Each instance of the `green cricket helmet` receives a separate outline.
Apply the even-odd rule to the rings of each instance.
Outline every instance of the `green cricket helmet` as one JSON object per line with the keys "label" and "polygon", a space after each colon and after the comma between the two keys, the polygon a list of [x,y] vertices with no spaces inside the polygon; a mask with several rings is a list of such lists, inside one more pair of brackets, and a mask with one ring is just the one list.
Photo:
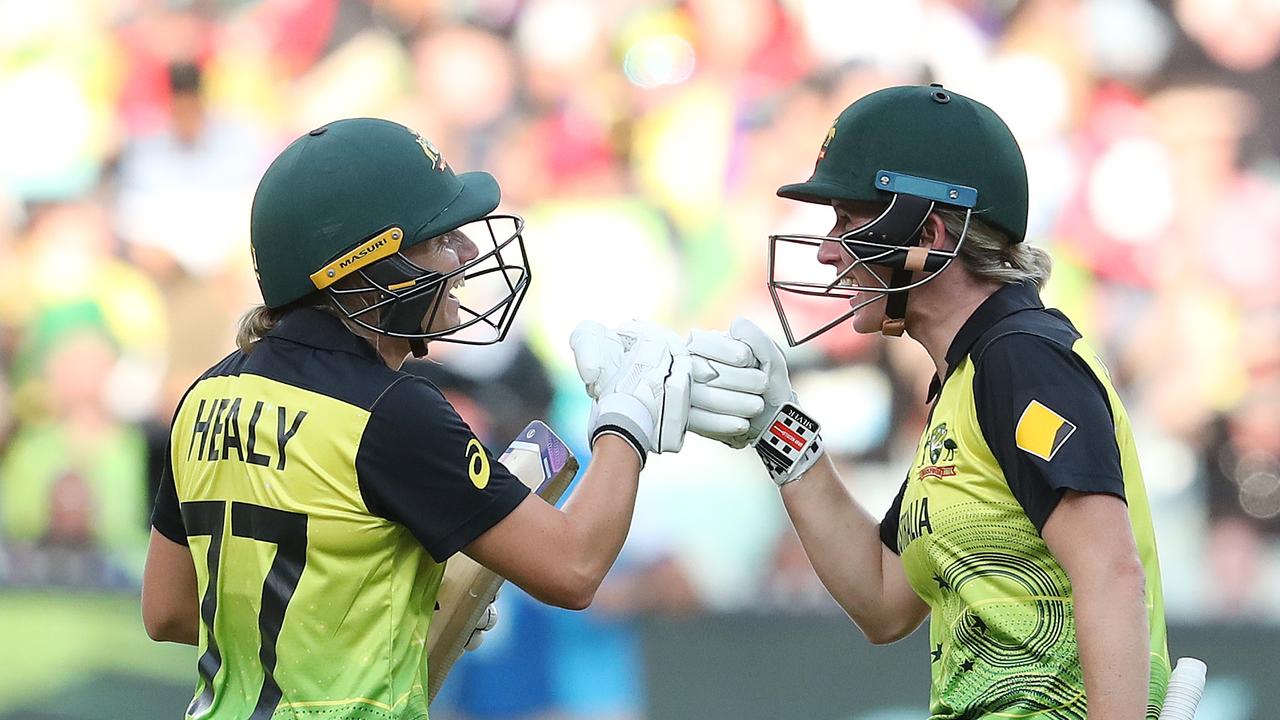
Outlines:
{"label": "green cricket helmet", "polygon": [[[957,257],[975,214],[1019,243],[1025,238],[1028,208],[1028,185],[1024,160],[1012,133],[995,112],[981,103],[937,85],[891,87],[864,96],[845,109],[827,132],[812,176],[806,182],[784,185],[776,192],[785,198],[830,206],[835,200],[876,203],[885,207],[874,219],[837,237],[813,235],[775,235],[770,237],[769,289],[789,343],[794,347],[827,331],[882,296],[888,296],[882,333],[895,336],[902,333],[908,291],[933,279]],[[839,242],[855,260],[831,282],[779,280],[778,250],[784,245],[801,245],[810,253],[827,241]],[[779,293],[857,300],[851,310],[796,339]],[[965,225],[954,250],[936,250],[919,245],[925,220],[937,208],[954,208],[965,211]],[[863,263],[891,269],[890,281],[874,287],[849,284],[854,269]]]}
{"label": "green cricket helmet", "polygon": [[[523,245],[523,222],[518,216],[493,214],[501,195],[496,179],[484,172],[454,173],[438,150],[422,136],[401,124],[379,119],[341,119],[313,130],[291,143],[270,165],[256,189],[251,215],[251,244],[255,270],[265,304],[272,309],[286,306],[320,290],[347,319],[382,335],[409,339],[415,356],[424,354],[427,339],[485,345],[500,341],[506,334],[532,277]],[[477,257],[446,273],[424,268],[409,260],[402,251],[427,240],[475,225],[485,237],[471,237],[481,249]],[[469,281],[486,287],[481,304],[460,303],[459,322],[447,328],[428,331],[450,292]]]}

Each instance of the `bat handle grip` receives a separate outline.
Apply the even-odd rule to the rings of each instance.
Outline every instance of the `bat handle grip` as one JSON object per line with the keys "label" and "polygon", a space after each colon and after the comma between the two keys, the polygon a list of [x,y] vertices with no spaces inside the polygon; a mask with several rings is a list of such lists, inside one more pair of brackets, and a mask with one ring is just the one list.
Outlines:
{"label": "bat handle grip", "polygon": [[1205,663],[1195,658],[1185,657],[1179,659],[1171,674],[1165,699],[1159,720],[1194,720],[1197,708],[1201,699],[1206,681],[1207,667]]}

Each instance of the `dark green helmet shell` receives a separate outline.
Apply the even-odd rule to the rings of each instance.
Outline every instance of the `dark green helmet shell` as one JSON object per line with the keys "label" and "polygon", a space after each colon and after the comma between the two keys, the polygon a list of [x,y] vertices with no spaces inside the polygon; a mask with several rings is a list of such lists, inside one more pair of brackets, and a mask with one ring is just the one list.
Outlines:
{"label": "dark green helmet shell", "polygon": [[489,215],[499,204],[500,192],[496,180],[486,172],[455,174],[431,143],[407,127],[383,119],[342,119],[313,130],[293,142],[270,165],[256,189],[251,215],[251,243],[254,265],[265,304],[273,309],[297,300],[319,289],[310,277],[328,264],[393,227],[402,229],[405,236],[399,247],[403,249]]}
{"label": "dark green helmet shell", "polygon": [[813,175],[808,181],[779,187],[779,197],[828,205],[833,200],[888,202],[893,195],[880,187],[878,173],[885,171],[977,190],[973,213],[1008,234],[1012,241],[1019,242],[1025,238],[1028,210],[1028,184],[1024,158],[1010,130],[991,108],[955,92],[936,86],[895,86],[866,95],[846,108],[827,132]]}

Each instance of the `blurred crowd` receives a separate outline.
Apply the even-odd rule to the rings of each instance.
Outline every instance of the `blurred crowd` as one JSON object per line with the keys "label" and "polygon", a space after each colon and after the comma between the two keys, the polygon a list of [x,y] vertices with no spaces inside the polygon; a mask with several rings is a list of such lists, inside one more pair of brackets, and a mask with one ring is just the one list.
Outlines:
{"label": "blurred crowd", "polygon": [[[169,418],[189,382],[232,348],[235,319],[258,299],[248,252],[248,209],[259,174],[291,138],[336,117],[385,116],[420,130],[461,170],[488,169],[501,181],[504,211],[523,214],[534,282],[511,339],[493,348],[432,347],[433,361],[411,365],[440,384],[490,447],[500,449],[533,416],[548,417],[582,455],[586,402],[566,351],[569,329],[587,315],[609,323],[640,316],[676,327],[723,326],[740,313],[778,330],[764,281],[767,235],[777,232],[826,233],[831,211],[775,198],[777,185],[807,178],[829,123],[853,99],[886,85],[935,81],[989,104],[1009,122],[1027,157],[1033,202],[1029,238],[1056,258],[1045,300],[1069,313],[1103,354],[1134,418],[1156,521],[1171,617],[1280,618],[1280,549],[1280,93],[1280,1],[1256,0],[336,0],[0,0],[0,587],[136,588]],[[527,689],[509,696],[602,717],[634,714],[640,695],[631,617],[707,611],[838,612],[815,578],[755,458],[694,438],[678,458],[656,457],[644,477],[635,526],[618,568],[590,613],[567,619],[508,592],[506,634],[460,669],[452,702],[474,716],[515,714],[504,699],[466,690],[490,669]],[[930,362],[914,344],[835,331],[790,352],[798,392],[823,425],[855,494],[877,514],[888,506],[923,423]],[[570,687],[582,667],[593,667],[591,687]]]}

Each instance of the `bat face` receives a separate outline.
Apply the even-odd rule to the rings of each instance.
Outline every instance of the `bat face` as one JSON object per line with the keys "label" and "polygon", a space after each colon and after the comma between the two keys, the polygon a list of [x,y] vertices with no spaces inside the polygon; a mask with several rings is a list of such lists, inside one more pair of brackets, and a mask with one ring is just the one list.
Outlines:
{"label": "bat face", "polygon": [[[441,584],[427,642],[428,656],[428,701],[433,700],[486,608],[492,602],[504,579],[464,555],[459,554],[448,560]],[[500,456],[499,461],[537,495],[553,505],[559,500],[576,474],[579,464],[563,441],[543,421],[535,420],[528,424]]]}
{"label": "bat face", "polygon": [[558,501],[565,488],[561,486],[553,499],[546,494],[553,491],[551,486],[571,462],[576,473],[577,461],[562,440],[542,421],[533,420],[504,451],[499,460],[535,493],[553,503]]}

